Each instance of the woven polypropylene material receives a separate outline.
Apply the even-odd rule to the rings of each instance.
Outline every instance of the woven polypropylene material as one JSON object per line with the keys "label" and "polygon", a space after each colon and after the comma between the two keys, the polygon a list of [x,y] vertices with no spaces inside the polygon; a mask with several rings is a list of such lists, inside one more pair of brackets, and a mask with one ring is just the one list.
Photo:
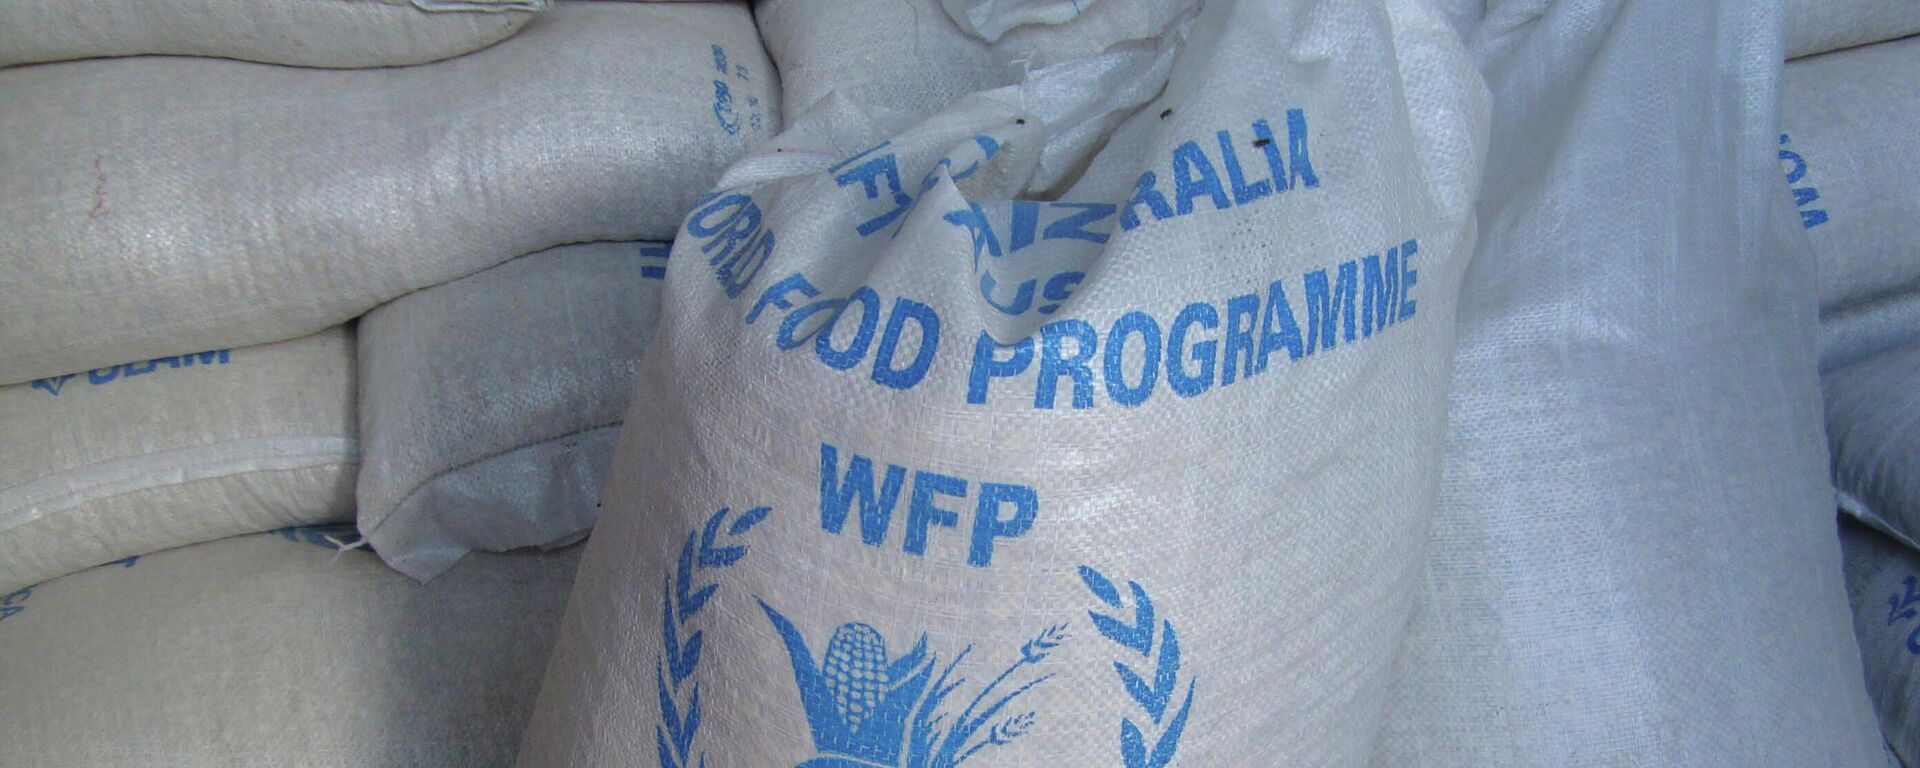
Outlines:
{"label": "woven polypropylene material", "polygon": [[354,472],[358,462],[354,415],[354,354],[352,332],[339,328],[311,336],[273,344],[152,359],[0,388],[0,590],[10,590],[111,560],[223,537],[292,525],[334,522],[352,518]]}
{"label": "woven polypropylene material", "polygon": [[1865,667],[1867,688],[1875,707],[1883,732],[1894,753],[1909,764],[1920,760],[1920,732],[1914,723],[1920,712],[1915,706],[1916,673],[1920,673],[1920,609],[1920,553],[1844,516],[1840,522],[1840,543],[1844,554],[1847,589],[1853,612],[1853,625]]}
{"label": "woven polypropylene material", "polygon": [[149,57],[64,63],[0,70],[0,133],[9,137],[0,153],[0,278],[10,291],[0,311],[0,382],[14,382],[156,356],[283,340],[346,321],[393,297],[555,245],[596,240],[669,239],[682,214],[732,160],[778,128],[777,82],[742,4],[577,3],[544,15],[522,34],[484,51],[431,65],[388,70],[320,71],[207,59]]}
{"label": "woven polypropylene material", "polygon": [[1824,458],[1816,372],[1813,260],[1780,179],[1775,109],[1782,63],[1779,13],[1746,3],[1585,1],[1506,3],[1487,16],[1471,43],[1497,104],[1479,210],[1483,236],[1463,286],[1441,497],[1376,766],[1880,766],[1884,757],[1847,625]]}
{"label": "woven polypropylene material", "polygon": [[359,526],[381,558],[417,579],[430,579],[471,549],[499,551],[547,544],[577,536],[592,526],[614,442],[652,326],[657,320],[668,246],[660,243],[598,243],[560,247],[519,258],[471,276],[402,297],[371,312],[358,323],[360,418],[363,452],[357,492]]}
{"label": "woven polypropylene material", "polygon": [[[690,213],[674,244],[662,319],[639,376],[605,499],[519,761],[522,766],[955,766],[1363,765],[1371,750],[1436,488],[1455,289],[1473,233],[1469,214],[1484,146],[1485,92],[1452,28],[1422,3],[1213,2],[1169,31],[897,123],[852,96],[832,95],[732,169]],[[1017,200],[1075,147],[1101,150],[1055,201]]]}
{"label": "woven polypropylene material", "polygon": [[492,766],[508,764],[534,700],[540,675],[578,559],[578,552],[472,556],[428,586],[415,583],[364,550],[341,551],[312,529],[289,529],[193,545],[76,573],[0,598],[0,683],[10,694],[0,699],[0,739],[7,744],[9,762],[48,768],[135,768],[158,765],[204,768],[311,765],[368,766]]}
{"label": "woven polypropylene material", "polygon": [[548,4],[543,0],[469,3],[456,12],[430,12],[420,5],[390,0],[273,0],[240,4],[206,0],[16,0],[0,5],[0,67],[32,63],[153,54],[214,57],[289,65],[338,68],[402,66],[436,61],[482,49],[516,33]]}

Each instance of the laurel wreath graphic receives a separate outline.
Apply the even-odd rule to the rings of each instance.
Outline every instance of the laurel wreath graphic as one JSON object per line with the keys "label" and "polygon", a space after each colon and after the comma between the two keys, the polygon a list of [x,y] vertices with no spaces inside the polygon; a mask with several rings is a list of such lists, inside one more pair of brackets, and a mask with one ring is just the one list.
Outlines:
{"label": "laurel wreath graphic", "polygon": [[662,719],[655,729],[660,768],[705,768],[705,752],[696,752],[693,744],[701,724],[702,713],[698,681],[691,681],[701,659],[703,632],[688,629],[720,585],[716,580],[700,585],[696,577],[725,569],[737,563],[748,553],[747,545],[726,543],[736,539],[764,520],[771,510],[763,505],[741,513],[725,526],[724,542],[720,531],[732,511],[724,507],[711,514],[701,531],[688,534],[673,572],[667,576],[662,601],[662,652],[656,663],[656,681]]}
{"label": "laurel wreath graphic", "polygon": [[[1141,722],[1123,714],[1120,725],[1120,750],[1126,768],[1167,768],[1177,750],[1193,703],[1195,682],[1189,674],[1184,699],[1175,713],[1167,717],[1169,705],[1179,690],[1180,652],[1177,633],[1171,621],[1159,621],[1156,656],[1155,610],[1148,594],[1137,582],[1126,582],[1134,605],[1131,622],[1093,611],[1088,614],[1099,633],[1116,644],[1154,662],[1145,674],[1118,660],[1113,665],[1126,692],[1141,709]],[[1125,609],[1125,601],[1113,582],[1094,568],[1082,565],[1078,571],[1083,582],[1098,600],[1116,611]],[[1142,723],[1160,732],[1150,748]]]}

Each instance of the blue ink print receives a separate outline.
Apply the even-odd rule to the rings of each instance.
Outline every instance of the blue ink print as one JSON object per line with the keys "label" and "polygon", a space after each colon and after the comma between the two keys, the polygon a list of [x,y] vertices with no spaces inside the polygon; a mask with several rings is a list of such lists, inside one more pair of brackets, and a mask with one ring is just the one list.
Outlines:
{"label": "blue ink print", "polygon": [[32,587],[27,587],[0,597],[0,620],[4,620],[18,614],[23,613],[26,609],[26,603],[32,593]]}
{"label": "blue ink print", "polygon": [[714,87],[714,111],[718,125],[730,135],[737,135],[743,120],[757,133],[764,132],[765,122],[759,99],[751,94],[751,87],[747,88],[748,94],[745,98],[745,109],[736,106],[728,79],[732,79],[743,85],[751,86],[752,81],[748,66],[736,63],[730,65],[725,49],[717,44],[710,44],[715,69],[719,76],[711,81]]}
{"label": "blue ink print", "polygon": [[[1188,678],[1183,702],[1169,720],[1168,707],[1178,690],[1181,653],[1173,623],[1160,621],[1158,651],[1155,655],[1155,609],[1147,593],[1137,582],[1127,582],[1134,604],[1132,621],[1092,611],[1087,612],[1099,633],[1120,647],[1154,663],[1146,675],[1120,661],[1112,662],[1123,688],[1146,717],[1139,721],[1123,715],[1120,724],[1120,750],[1125,768],[1167,768],[1177,750],[1193,703],[1195,680]],[[1112,581],[1092,567],[1080,566],[1081,580],[1099,601],[1114,609],[1124,609],[1125,601]],[[1160,730],[1150,749],[1141,722]]]}
{"label": "blue ink print", "polygon": [[885,638],[871,625],[856,622],[840,625],[829,639],[822,658],[817,664],[801,632],[784,616],[763,601],[760,605],[785,644],[818,756],[799,763],[795,768],[954,768],[989,747],[1006,745],[1030,731],[1037,720],[1034,711],[1017,711],[1002,718],[1002,712],[1019,697],[1050,679],[1053,674],[1039,675],[1016,685],[1008,682],[1024,669],[1040,664],[1065,638],[1065,625],[1050,626],[1021,646],[1019,659],[984,686],[964,708],[950,719],[941,706],[966,680],[952,675],[973,648],[967,645],[935,675],[938,658],[928,650],[924,633],[908,652],[896,658],[889,654]]}
{"label": "blue ink print", "polygon": [[642,243],[639,248],[640,257],[646,261],[642,268],[642,279],[661,280],[666,276],[667,263],[670,255],[670,245],[663,243]]}
{"label": "blue ink print", "polygon": [[33,380],[31,384],[31,388],[44,390],[57,397],[61,392],[67,382],[75,378],[79,374],[68,374],[64,375]]}
{"label": "blue ink print", "polygon": [[1778,152],[1778,157],[1784,164],[1786,177],[1802,219],[1803,229],[1811,229],[1828,221],[1828,212],[1822,208],[1807,208],[1810,204],[1820,199],[1818,189],[1810,183],[1802,185],[1808,171],[1808,164],[1800,154],[1784,147],[1790,143],[1790,136],[1784,133],[1779,136],[1779,143],[1782,147]]}
{"label": "blue ink print", "polygon": [[[164,367],[169,370],[198,366],[227,365],[231,359],[231,349],[222,349],[198,353],[156,358],[141,362],[129,363],[91,370],[85,373],[87,383],[92,387],[158,372]],[[31,388],[44,391],[55,397],[60,396],[67,385],[81,374],[67,374],[58,376],[36,379],[31,382]]]}
{"label": "blue ink print", "polygon": [[713,80],[715,96],[713,109],[717,120],[722,128],[730,135],[737,135],[740,125],[740,118],[734,111],[729,87],[725,82],[718,80]]}
{"label": "blue ink print", "polygon": [[332,549],[363,548],[357,545],[360,539],[356,524],[351,523],[326,524],[288,527],[269,531],[291,542],[302,543]]}
{"label": "blue ink print", "polygon": [[711,514],[701,530],[687,534],[676,565],[667,576],[662,601],[662,653],[656,660],[656,687],[661,715],[655,730],[659,768],[706,768],[706,755],[695,743],[703,719],[699,682],[694,678],[702,657],[704,631],[694,628],[692,623],[720,588],[718,577],[748,554],[748,546],[738,541],[772,512],[769,507],[754,507],[736,515],[726,506]]}
{"label": "blue ink print", "polygon": [[[1902,582],[1905,589],[1904,594],[1889,595],[1888,602],[1890,608],[1887,623],[1889,627],[1902,620],[1910,620],[1920,616],[1920,610],[1914,607],[1916,603],[1920,603],[1920,583],[1914,575],[1907,575]],[[1916,625],[1908,635],[1906,641],[1908,651],[1914,655],[1920,655],[1920,625]]]}

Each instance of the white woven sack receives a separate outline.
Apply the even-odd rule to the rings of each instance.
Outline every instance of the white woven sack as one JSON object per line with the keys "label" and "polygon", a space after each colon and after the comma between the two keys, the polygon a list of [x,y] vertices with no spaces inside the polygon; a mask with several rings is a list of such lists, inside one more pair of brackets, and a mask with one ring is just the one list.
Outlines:
{"label": "white woven sack", "polygon": [[1787,5],[1787,56],[1796,58],[1899,38],[1920,33],[1920,0],[1788,0]]}
{"label": "white woven sack", "polygon": [[1840,506],[1849,513],[1911,545],[1920,542],[1920,344],[1890,350],[1825,374],[1822,379],[1834,480],[1840,494]]}
{"label": "white woven sack", "polygon": [[[1022,85],[972,96],[918,123],[889,124],[836,96],[736,166],[690,213],[674,246],[662,321],[643,365],[596,528],[520,759],[520,766],[745,765],[768,767],[1018,765],[1362,765],[1370,752],[1436,486],[1455,284],[1464,267],[1487,108],[1484,90],[1447,22],[1413,2],[1207,2],[1187,43],[1141,41],[1039,72]],[[1057,201],[1013,200],[1040,185],[1105,139],[1099,158]],[[1132,114],[1111,137],[1081,134],[1111,109]]]}
{"label": "white woven sack", "polygon": [[476,555],[425,587],[389,569],[368,551],[334,551],[324,530],[294,529],[222,539],[84,571],[0,597],[0,738],[7,764],[43,768],[252,768],[258,766],[393,766],[463,768],[510,765],[516,740],[524,727],[578,560],[577,550],[542,554]]}
{"label": "white woven sack", "polygon": [[[756,5],[755,17],[768,51],[780,70],[783,89],[782,106],[789,123],[814,108],[834,91],[862,105],[903,110],[925,118],[970,93],[1015,84],[1031,69],[1091,55],[1121,41],[1152,37],[1193,4],[1196,0],[1102,0],[1084,4],[1086,13],[1059,24],[1026,23],[990,43],[958,25],[938,0],[837,0],[829,4],[803,0],[764,0]],[[987,3],[972,0],[968,3],[987,6],[981,21],[990,28],[1010,27],[1025,16],[1012,17]]]}
{"label": "white woven sack", "polygon": [[1879,766],[1884,757],[1848,627],[1821,440],[1811,253],[1797,232],[1774,158],[1782,22],[1778,10],[1738,1],[1515,0],[1488,14],[1472,44],[1497,106],[1479,211],[1483,237],[1463,285],[1444,474],[1436,520],[1376,767]]}
{"label": "white woven sack", "polygon": [[0,590],[10,590],[107,561],[221,537],[287,526],[351,519],[358,451],[355,437],[352,335],[342,328],[270,345],[156,358],[0,388]]}
{"label": "white woven sack", "polygon": [[1785,68],[1779,156],[1798,207],[1798,217],[1813,244],[1819,264],[1819,285],[1827,340],[1822,349],[1824,368],[1831,369],[1907,340],[1920,339],[1920,315],[1896,307],[1920,295],[1920,176],[1914,170],[1920,163],[1920,99],[1920,36],[1796,61]]}
{"label": "white woven sack", "polygon": [[559,244],[597,240],[669,239],[681,215],[735,157],[778,127],[776,82],[743,4],[568,3],[543,16],[520,35],[480,53],[422,67],[371,71],[317,71],[215,60],[156,57],[54,64],[0,71],[0,232],[0,283],[11,291],[0,312],[0,382],[21,381],[135,359],[285,339],[346,321],[393,297]]}
{"label": "white woven sack", "polygon": [[213,0],[0,0],[0,67],[29,63],[150,54],[201,56],[316,67],[385,67],[437,61],[483,48],[513,35],[549,4],[546,0]]}
{"label": "white woven sack", "polygon": [[1875,707],[1884,734],[1893,752],[1908,764],[1920,764],[1920,553],[1843,516],[1840,520],[1840,537],[1848,592],[1853,611],[1853,625],[1865,668],[1867,689]]}
{"label": "white woven sack", "polygon": [[668,245],[645,243],[599,243],[559,247],[520,258],[465,278],[408,295],[368,313],[358,324],[362,461],[357,490],[359,528],[386,562],[420,581],[433,578],[471,550],[503,551],[520,547],[553,545],[585,534],[596,519],[599,495],[636,371],[658,313]]}
{"label": "white woven sack", "polygon": [[[1792,59],[1893,39],[1920,33],[1920,3],[1913,0],[1788,0],[1784,3],[1786,12],[1786,57]],[[1496,7],[1510,0],[1487,0],[1488,7]]]}

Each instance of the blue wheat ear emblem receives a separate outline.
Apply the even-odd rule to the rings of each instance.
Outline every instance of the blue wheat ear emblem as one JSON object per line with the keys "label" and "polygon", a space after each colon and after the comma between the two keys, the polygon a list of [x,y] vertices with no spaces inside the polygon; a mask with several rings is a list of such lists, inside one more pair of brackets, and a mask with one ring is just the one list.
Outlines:
{"label": "blue wheat ear emblem", "polygon": [[656,742],[660,768],[705,768],[707,756],[693,745],[702,721],[700,686],[694,677],[702,657],[704,633],[698,630],[686,632],[721,585],[717,581],[702,584],[702,575],[717,579],[718,572],[730,567],[747,555],[749,547],[735,542],[770,514],[769,507],[756,507],[734,516],[728,508],[717,509],[699,532],[689,533],[663,589],[661,651],[656,660],[656,686],[661,716],[656,728]]}
{"label": "blue wheat ear emblem", "polygon": [[[1089,611],[1089,616],[1096,629],[1110,641],[1152,663],[1142,671],[1119,660],[1112,663],[1123,688],[1144,716],[1138,719],[1123,715],[1120,722],[1120,750],[1125,768],[1167,768],[1177,750],[1193,703],[1195,682],[1189,675],[1182,703],[1170,714],[1170,704],[1180,692],[1179,679],[1181,655],[1177,634],[1171,621],[1160,620],[1156,653],[1156,612],[1146,590],[1131,580],[1127,584],[1133,604],[1131,619]],[[1127,602],[1110,579],[1091,567],[1080,566],[1080,578],[1096,598],[1108,608],[1123,611]],[[1150,740],[1148,734],[1155,730],[1160,735]]]}
{"label": "blue wheat ear emblem", "polygon": [[841,625],[832,634],[817,664],[804,636],[790,620],[763,601],[761,606],[786,647],[817,755],[798,764],[797,768],[955,768],[989,747],[1006,745],[1033,729],[1037,714],[1030,710],[1003,714],[1017,698],[1053,677],[1030,672],[1066,639],[1064,625],[1048,627],[1020,647],[1020,658],[977,692],[972,701],[956,714],[943,711],[942,704],[967,681],[953,674],[973,648],[969,644],[935,674],[938,661],[922,633],[910,651],[891,658],[883,635],[871,625],[855,622]]}

